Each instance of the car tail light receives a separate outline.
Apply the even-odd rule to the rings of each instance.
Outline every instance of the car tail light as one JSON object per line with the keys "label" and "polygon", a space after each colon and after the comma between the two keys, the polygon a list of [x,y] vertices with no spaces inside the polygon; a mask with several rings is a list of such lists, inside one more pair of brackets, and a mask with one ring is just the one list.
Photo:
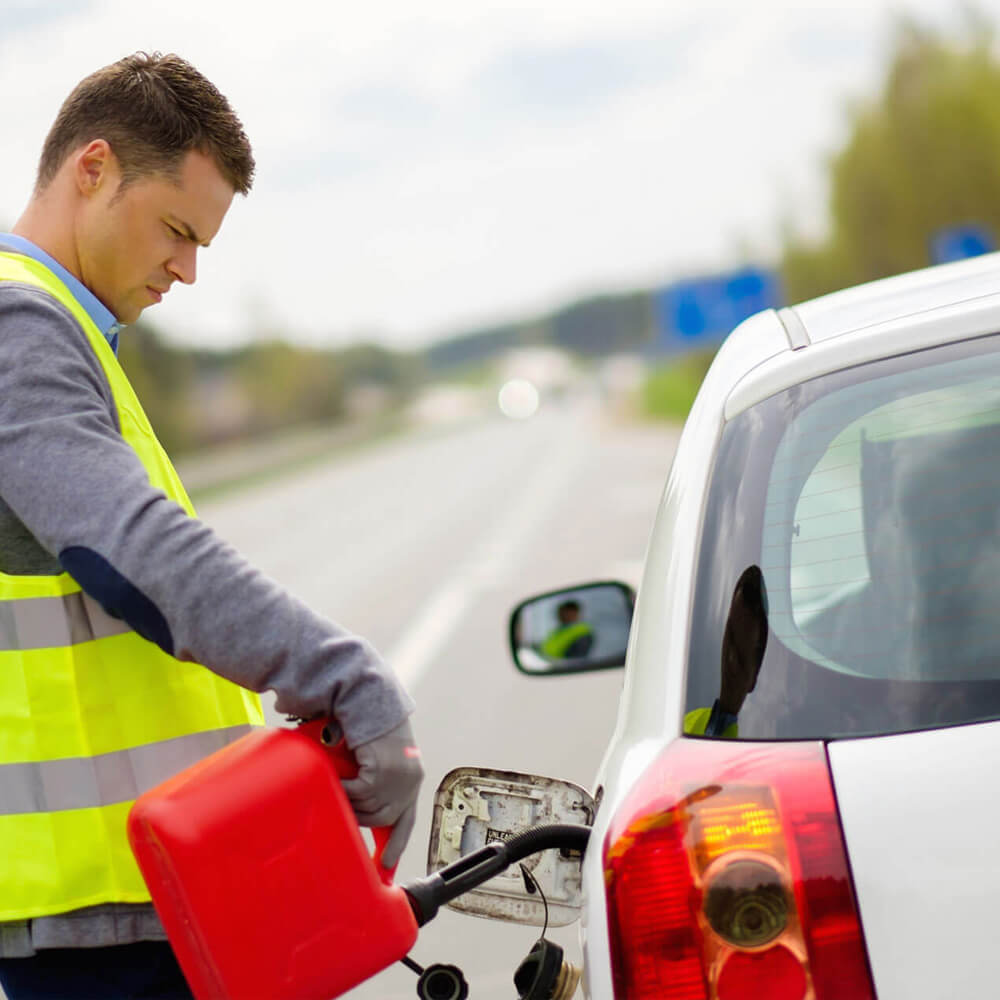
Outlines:
{"label": "car tail light", "polygon": [[772,1000],[873,1000],[874,996],[824,747],[822,743],[766,744],[685,739],[675,742],[654,762],[616,813],[604,843],[604,866],[615,995],[618,1000],[747,1000],[765,996]]}

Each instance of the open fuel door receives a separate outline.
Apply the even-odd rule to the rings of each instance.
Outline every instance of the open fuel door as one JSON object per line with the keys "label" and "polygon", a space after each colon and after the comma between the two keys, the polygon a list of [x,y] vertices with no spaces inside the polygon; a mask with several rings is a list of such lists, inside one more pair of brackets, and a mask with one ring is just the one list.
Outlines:
{"label": "open fuel door", "polygon": [[[444,777],[435,794],[427,869],[428,875],[493,842],[507,842],[514,836],[538,826],[567,823],[592,826],[595,804],[593,798],[580,786],[561,780],[506,771],[467,767],[454,769]],[[532,877],[526,879],[517,865],[446,904],[456,910],[478,916],[540,926],[545,922],[545,909],[538,888],[548,902],[548,923],[559,927],[576,920],[581,906],[581,851],[551,850],[529,856],[522,863]]]}

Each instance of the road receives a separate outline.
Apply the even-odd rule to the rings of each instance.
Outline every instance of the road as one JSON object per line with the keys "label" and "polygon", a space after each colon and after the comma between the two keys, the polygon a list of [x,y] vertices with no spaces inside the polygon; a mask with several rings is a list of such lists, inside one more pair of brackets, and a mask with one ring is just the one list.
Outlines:
{"label": "road", "polygon": [[[396,876],[399,882],[424,873],[433,791],[444,774],[456,766],[474,764],[564,777],[589,787],[612,729],[622,678],[620,670],[568,678],[527,678],[515,672],[506,649],[507,615],[518,599],[540,591],[587,580],[617,578],[637,585],[648,535],[676,439],[672,429],[628,426],[606,419],[592,402],[578,400],[544,410],[527,422],[485,418],[465,427],[387,443],[275,483],[203,504],[199,514],[261,567],[322,612],[369,638],[392,664],[419,705],[414,722],[428,773],[416,829]],[[469,977],[472,1000],[510,1000],[512,973],[537,936],[537,929],[483,920],[445,911],[422,931],[412,956],[423,965],[438,961],[459,965]],[[414,997],[415,975],[398,964],[349,994],[355,1000]],[[549,934],[578,959],[575,926]]]}

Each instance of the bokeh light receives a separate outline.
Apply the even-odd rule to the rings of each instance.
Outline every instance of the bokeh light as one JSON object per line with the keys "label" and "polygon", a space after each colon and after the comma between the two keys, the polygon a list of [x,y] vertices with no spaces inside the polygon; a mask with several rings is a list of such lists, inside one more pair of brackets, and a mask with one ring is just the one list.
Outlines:
{"label": "bokeh light", "polygon": [[534,384],[527,379],[515,378],[506,382],[501,388],[498,394],[498,404],[501,411],[505,416],[514,419],[527,419],[534,415],[538,410],[540,399],[538,391]]}

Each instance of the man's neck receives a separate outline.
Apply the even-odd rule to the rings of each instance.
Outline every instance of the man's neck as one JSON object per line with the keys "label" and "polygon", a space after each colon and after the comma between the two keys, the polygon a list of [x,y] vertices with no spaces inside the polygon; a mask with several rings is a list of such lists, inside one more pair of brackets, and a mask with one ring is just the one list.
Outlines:
{"label": "man's neck", "polygon": [[12,233],[30,241],[48,254],[76,278],[82,280],[80,264],[71,228],[64,221],[73,217],[68,212],[64,213],[61,206],[54,204],[54,199],[41,195],[33,198],[12,229]]}

